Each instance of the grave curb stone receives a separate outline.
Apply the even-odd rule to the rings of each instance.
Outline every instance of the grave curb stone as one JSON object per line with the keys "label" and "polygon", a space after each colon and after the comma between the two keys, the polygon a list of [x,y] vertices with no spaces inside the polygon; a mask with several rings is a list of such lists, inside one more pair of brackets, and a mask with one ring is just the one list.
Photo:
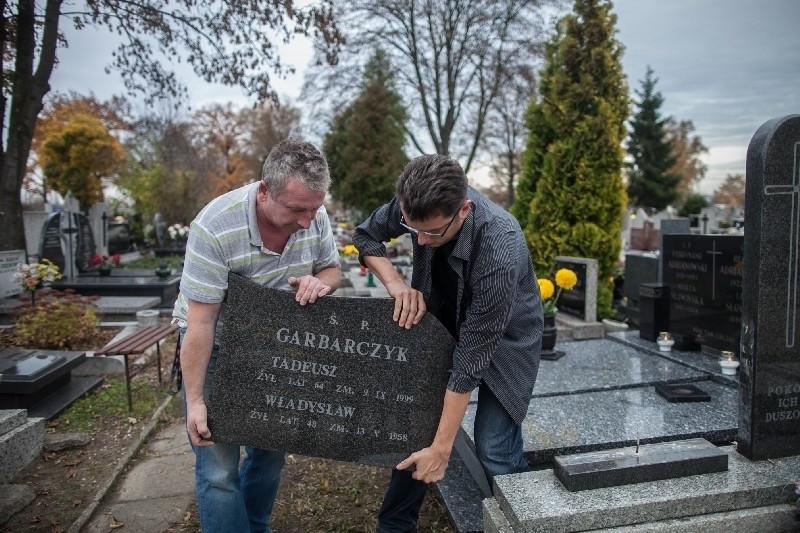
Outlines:
{"label": "grave curb stone", "polygon": [[723,471],[728,468],[728,455],[706,440],[701,438],[673,441],[571,455],[555,457],[554,473],[567,489],[574,492],[599,488],[625,485]]}

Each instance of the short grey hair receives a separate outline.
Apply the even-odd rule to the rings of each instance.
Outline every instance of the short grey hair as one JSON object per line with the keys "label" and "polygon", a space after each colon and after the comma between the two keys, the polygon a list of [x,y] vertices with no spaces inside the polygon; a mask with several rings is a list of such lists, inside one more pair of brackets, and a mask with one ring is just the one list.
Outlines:
{"label": "short grey hair", "polygon": [[325,156],[311,143],[297,139],[289,139],[281,142],[272,148],[263,166],[261,179],[265,184],[272,197],[278,196],[284,192],[290,179],[295,178],[302,182],[307,189],[314,191],[327,193],[331,183],[328,165]]}
{"label": "short grey hair", "polygon": [[396,196],[407,216],[413,220],[423,221],[437,215],[452,216],[460,209],[467,196],[468,183],[467,178],[460,164],[452,158],[441,155],[424,155],[411,160],[406,166],[399,177],[396,186]]}

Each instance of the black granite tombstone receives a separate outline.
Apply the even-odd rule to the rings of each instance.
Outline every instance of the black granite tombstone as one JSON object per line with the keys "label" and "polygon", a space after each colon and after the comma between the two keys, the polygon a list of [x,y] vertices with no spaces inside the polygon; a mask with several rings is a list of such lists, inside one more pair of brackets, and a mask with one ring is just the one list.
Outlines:
{"label": "black granite tombstone", "polygon": [[71,371],[86,359],[84,352],[37,350],[13,348],[0,350],[0,409],[28,409],[28,416],[52,419],[78,398],[102,384],[103,377],[93,376],[72,378]]}
{"label": "black granite tombstone", "polygon": [[687,440],[658,443],[620,449],[597,451],[556,457],[554,473],[569,491],[577,491],[608,487],[724,471],[728,470],[728,454],[703,438]]}
{"label": "black granite tombstone", "polygon": [[800,354],[798,334],[800,323],[800,287],[800,262],[798,258],[800,251],[800,114],[769,120],[759,128],[751,140],[747,154],[746,212],[747,220],[744,241],[744,273],[743,280],[739,426],[737,440],[739,452],[751,459],[775,458],[800,454]]}
{"label": "black granite tombstone", "polygon": [[157,277],[154,270],[142,270],[136,269],[130,272],[126,269],[115,270],[112,276],[103,277],[91,275],[60,279],[50,286],[57,290],[65,290],[70,289],[81,295],[112,296],[158,296],[163,307],[171,307],[177,298],[181,279],[181,275],[173,275],[163,278]]}
{"label": "black granite tombstone", "polygon": [[126,222],[108,223],[108,252],[111,254],[126,252],[131,249],[131,245],[130,224]]}
{"label": "black granite tombstone", "polygon": [[640,301],[639,314],[639,337],[652,342],[656,341],[660,332],[669,330],[670,316],[669,312],[670,290],[668,286],[664,286],[656,283],[642,283],[639,287],[639,297]]}
{"label": "black granite tombstone", "polygon": [[47,259],[55,264],[63,274],[66,265],[66,261],[62,247],[61,230],[61,212],[54,212],[49,215],[44,224],[42,230],[39,245],[39,257],[42,259]]}
{"label": "black granite tombstone", "polygon": [[89,264],[91,259],[96,253],[96,247],[93,232],[86,216],[81,213],[73,213],[74,225],[77,229],[77,248],[75,256],[76,265],[79,271],[83,272],[89,269]]}
{"label": "black granite tombstone", "polygon": [[587,268],[585,264],[570,262],[555,262],[555,272],[562,268],[567,268],[575,272],[578,281],[572,290],[565,290],[561,292],[557,301],[556,305],[559,311],[572,316],[575,316],[581,319],[586,319],[586,301],[587,279]]}
{"label": "black granite tombstone", "polygon": [[238,275],[231,274],[224,310],[219,353],[208,406],[209,424],[214,440],[303,454],[391,467],[409,454],[431,444],[439,422],[454,342],[445,328],[429,313],[412,330],[400,329],[392,319],[394,304],[392,299],[327,297],[301,308],[291,292],[262,287]]}
{"label": "black granite tombstone", "polygon": [[743,262],[743,237],[736,235],[664,235],[662,242],[662,283],[670,287],[670,331],[678,342],[681,337],[686,337],[713,351],[728,350],[738,354],[741,325],[742,282]]}
{"label": "black granite tombstone", "polygon": [[658,283],[659,260],[657,255],[645,252],[635,251],[625,254],[624,284],[622,293],[625,299],[624,304],[617,309],[627,321],[635,326],[639,326],[639,288],[642,283]]}

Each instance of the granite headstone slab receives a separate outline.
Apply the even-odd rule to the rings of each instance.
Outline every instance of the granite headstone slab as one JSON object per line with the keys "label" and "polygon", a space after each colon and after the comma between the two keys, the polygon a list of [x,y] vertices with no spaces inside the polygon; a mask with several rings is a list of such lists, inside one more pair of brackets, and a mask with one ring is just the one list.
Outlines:
{"label": "granite headstone slab", "polygon": [[40,258],[49,260],[56,265],[61,273],[65,272],[66,261],[62,245],[61,230],[61,212],[54,212],[49,215],[42,228],[39,247],[39,254]]}
{"label": "granite headstone slab", "polygon": [[728,350],[738,354],[741,324],[742,282],[744,254],[743,237],[735,235],[664,235],[662,252],[663,284],[670,286],[670,322],[673,335],[690,337],[697,343],[719,351]]}
{"label": "granite headstone slab", "polygon": [[15,277],[20,268],[26,261],[26,250],[11,250],[9,251],[0,251],[0,298],[4,298],[20,294],[23,290],[21,285]]}
{"label": "granite headstone slab", "polygon": [[737,440],[739,452],[751,459],[775,458],[800,454],[800,326],[800,286],[800,174],[800,114],[769,120],[757,130],[748,147],[746,169],[746,204],[747,222],[744,239],[745,262],[742,307],[742,325],[739,426]]}
{"label": "granite headstone slab", "polygon": [[81,213],[73,213],[74,224],[78,231],[77,236],[76,267],[81,271],[85,271],[89,269],[89,264],[91,259],[96,253],[96,247],[93,233],[87,217]]}
{"label": "granite headstone slab", "polygon": [[430,314],[410,330],[398,327],[392,319],[394,304],[392,299],[325,297],[301,308],[291,292],[263,287],[241,276],[231,274],[224,310],[220,349],[208,406],[209,422],[213,440],[308,455],[391,467],[411,453],[431,444],[439,422],[455,342],[443,326]]}

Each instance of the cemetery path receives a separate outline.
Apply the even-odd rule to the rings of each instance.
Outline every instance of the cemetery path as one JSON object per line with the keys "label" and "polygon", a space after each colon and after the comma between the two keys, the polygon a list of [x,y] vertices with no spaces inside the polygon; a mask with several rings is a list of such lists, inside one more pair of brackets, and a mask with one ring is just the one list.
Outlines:
{"label": "cemetery path", "polygon": [[[0,526],[0,532],[69,532],[79,523],[82,531],[200,531],[193,494],[193,456],[186,440],[180,397],[174,397],[158,415],[155,428],[136,452],[148,425],[172,388],[168,375],[174,351],[174,339],[170,338],[162,347],[165,382],[159,386],[154,356],[150,358],[134,381],[134,417],[127,412],[123,378],[107,379],[103,386],[85,399],[84,407],[73,406],[57,418],[47,423],[46,434],[81,431],[92,437],[88,445],[60,451],[46,451],[16,475],[10,483],[29,485],[36,494],[35,500]],[[273,529],[288,533],[311,531],[374,531],[378,512],[389,477],[389,470],[350,463],[289,455],[273,517]],[[445,511],[431,490],[420,516],[420,530],[442,533],[454,532]],[[96,340],[97,346],[80,346],[87,350],[98,350],[114,335],[110,333]],[[94,501],[99,492],[105,495],[99,505]],[[90,507],[96,507],[90,518],[85,516]],[[135,502],[127,510],[124,502]]]}

